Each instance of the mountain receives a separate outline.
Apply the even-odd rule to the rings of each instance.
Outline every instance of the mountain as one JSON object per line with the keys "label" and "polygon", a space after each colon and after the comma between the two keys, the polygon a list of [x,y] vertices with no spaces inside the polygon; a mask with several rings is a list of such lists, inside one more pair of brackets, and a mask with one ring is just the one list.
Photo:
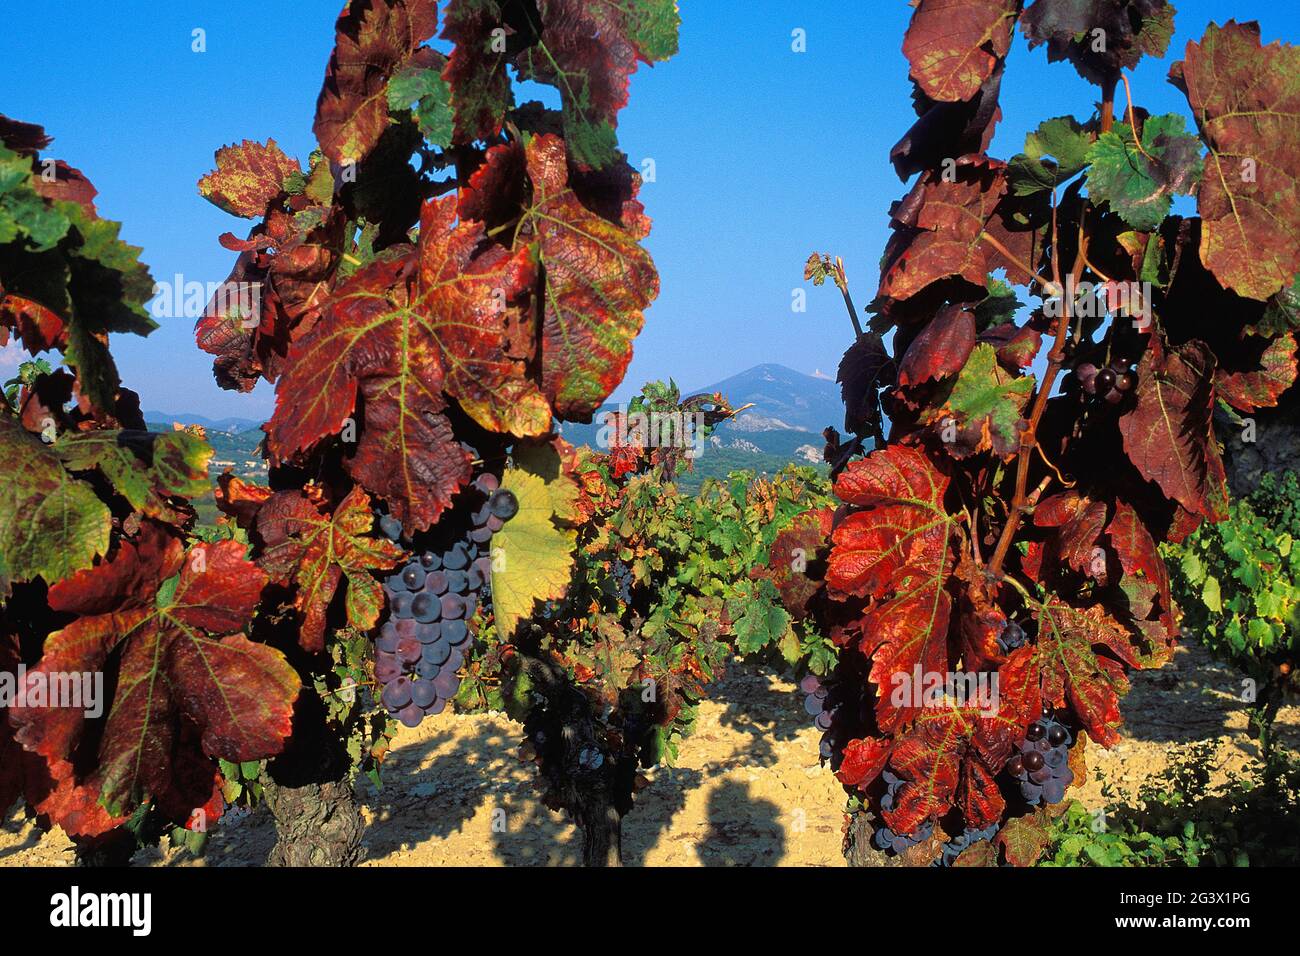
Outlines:
{"label": "mountain", "polygon": [[213,419],[193,413],[170,413],[155,411],[144,411],[145,422],[170,424],[174,422],[190,425],[201,425],[206,429],[234,433],[243,432],[261,425],[260,421],[236,417]]}
{"label": "mountain", "polygon": [[739,415],[727,428],[737,431],[767,431],[783,429],[813,433],[818,436],[827,425],[842,428],[844,413],[839,386],[832,380],[808,375],[778,364],[761,364],[704,388],[692,390],[686,394],[721,392],[735,408],[751,403],[755,406]]}

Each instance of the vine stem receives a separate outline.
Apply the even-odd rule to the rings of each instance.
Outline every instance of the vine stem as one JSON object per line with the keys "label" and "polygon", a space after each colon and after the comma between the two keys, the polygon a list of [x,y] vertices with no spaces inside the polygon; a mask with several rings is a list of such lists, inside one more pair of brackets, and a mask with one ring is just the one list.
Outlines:
{"label": "vine stem", "polygon": [[[861,340],[865,334],[859,321],[849,289],[846,275],[841,258],[837,256],[834,268],[836,285],[840,289],[855,332],[855,341]],[[869,396],[872,406],[870,421],[874,450],[884,447],[886,443],[882,425],[883,415],[879,400],[873,390]]]}
{"label": "vine stem", "polygon": [[[995,580],[1004,580],[1003,569],[1007,555],[1025,515],[1033,510],[1050,480],[1050,476],[1041,483],[1031,497],[1028,492],[1029,467],[1038,442],[1037,431],[1058,376],[1064,365],[1074,303],[1065,294],[1061,275],[1059,238],[1055,197],[1053,193],[1052,224],[1052,262],[1053,282],[1061,293],[1062,305],[1052,348],[1048,355],[1048,365],[1035,396],[1027,426],[1022,435],[1016,465],[1015,487],[1010,510],[987,569],[989,576]],[[1119,77],[1115,76],[1103,84],[1103,100],[1100,113],[1101,132],[1107,132],[1112,128],[1114,120],[1114,96]],[[1081,211],[1076,254],[1071,271],[1072,286],[1077,284],[1086,266],[1088,239],[1084,226],[1084,216]]]}

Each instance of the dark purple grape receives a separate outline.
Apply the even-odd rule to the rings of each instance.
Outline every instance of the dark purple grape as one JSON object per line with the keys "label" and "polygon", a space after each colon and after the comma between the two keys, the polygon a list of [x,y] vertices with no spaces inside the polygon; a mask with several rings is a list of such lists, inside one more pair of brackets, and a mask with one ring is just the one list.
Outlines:
{"label": "dark purple grape", "polygon": [[1053,771],[1049,768],[1044,766],[1029,772],[1029,778],[1033,783],[1041,785],[1045,783],[1049,780],[1053,779]]}
{"label": "dark purple grape", "polygon": [[1066,751],[1062,748],[1052,748],[1044,754],[1045,765],[1049,768],[1054,769],[1058,768],[1064,764],[1066,760]]}
{"label": "dark purple grape", "polygon": [[386,684],[381,696],[381,700],[385,707],[391,710],[399,710],[411,703],[411,681],[402,675]]}
{"label": "dark purple grape", "polygon": [[457,542],[443,557],[444,568],[452,570],[464,570],[470,564],[469,550],[464,542]]}
{"label": "dark purple grape", "polygon": [[1030,741],[1037,741],[1046,735],[1046,728],[1041,722],[1035,722],[1030,724],[1026,731],[1026,739]]}
{"label": "dark purple grape", "polygon": [[472,593],[464,596],[464,618],[468,620],[472,618],[478,606],[478,598]]}
{"label": "dark purple grape", "polygon": [[435,643],[442,639],[441,626],[438,622],[431,622],[417,625],[415,636],[423,646]]}
{"label": "dark purple grape", "polygon": [[1061,782],[1063,785],[1068,787],[1075,779],[1073,771],[1067,765],[1059,770],[1056,775],[1055,779]]}
{"label": "dark purple grape", "polygon": [[1095,393],[1104,396],[1112,390],[1116,384],[1117,376],[1114,370],[1110,368],[1102,368],[1097,371],[1094,382],[1095,386]]}
{"label": "dark purple grape", "polygon": [[395,656],[390,654],[378,654],[375,660],[375,679],[382,684],[387,684],[401,675],[402,669]]}
{"label": "dark purple grape", "polygon": [[451,655],[451,646],[445,639],[424,646],[421,657],[422,661],[438,666],[444,665],[449,659]]}
{"label": "dark purple grape", "polygon": [[426,551],[420,557],[420,565],[427,571],[434,571],[441,568],[441,556],[432,551]]}
{"label": "dark purple grape", "polygon": [[447,620],[453,620],[462,618],[465,612],[465,603],[459,594],[449,593],[442,596],[441,601],[441,609],[442,617]]}
{"label": "dark purple grape", "polygon": [[1130,370],[1123,370],[1117,376],[1115,386],[1120,392],[1128,393],[1137,387],[1137,377],[1136,373]]}
{"label": "dark purple grape", "polygon": [[480,563],[476,560],[466,573],[466,579],[468,588],[474,592],[482,588],[485,582],[481,569]]}
{"label": "dark purple grape", "polygon": [[395,572],[384,579],[384,586],[390,597],[407,590],[403,577],[402,572]]}
{"label": "dark purple grape", "polygon": [[491,540],[494,531],[486,526],[473,529],[469,534],[469,539],[475,543],[484,544]]}
{"label": "dark purple grape", "polygon": [[1058,747],[1068,743],[1069,735],[1064,727],[1058,724],[1051,727],[1048,732],[1047,739],[1051,746]]}
{"label": "dark purple grape", "polygon": [[429,624],[438,620],[441,615],[441,606],[439,598],[431,593],[422,591],[414,597],[411,606],[411,612],[415,620],[422,624]]}
{"label": "dark purple grape", "polygon": [[1022,756],[1018,755],[1012,757],[1007,766],[1009,773],[1014,777],[1021,777],[1024,772],[1024,762]]}
{"label": "dark purple grape", "polygon": [[452,593],[462,595],[465,593],[468,587],[468,576],[465,571],[453,570],[446,572],[447,580],[447,590]]}
{"label": "dark purple grape", "polygon": [[425,714],[423,710],[412,703],[400,711],[397,716],[403,725],[412,729],[419,726],[423,719]]}
{"label": "dark purple grape", "polygon": [[506,521],[510,520],[518,513],[519,507],[518,499],[513,492],[507,489],[500,489],[491,495],[489,502],[489,508],[494,516]]}
{"label": "dark purple grape", "polygon": [[394,623],[390,620],[381,627],[375,645],[377,650],[391,654],[396,653],[400,637]]}
{"label": "dark purple grape", "polygon": [[815,674],[808,674],[800,681],[800,690],[806,694],[812,694],[822,687],[821,681]]}
{"label": "dark purple grape", "polygon": [[486,472],[481,474],[475,479],[474,484],[479,490],[486,494],[491,494],[496,491],[499,486],[499,482],[495,475]]}
{"label": "dark purple grape", "polygon": [[462,648],[452,647],[448,659],[443,665],[443,670],[458,671],[464,662],[464,653]]}
{"label": "dark purple grape", "polygon": [[454,698],[459,690],[460,684],[460,679],[454,670],[445,667],[433,683],[439,697],[446,699]]}
{"label": "dark purple grape", "polygon": [[424,590],[437,596],[440,596],[446,593],[448,588],[448,572],[444,570],[430,572],[426,578]]}
{"label": "dark purple grape", "polygon": [[485,502],[479,509],[474,512],[471,518],[472,525],[476,528],[482,527],[486,522],[491,512],[488,504]]}
{"label": "dark purple grape", "polygon": [[438,696],[433,682],[429,680],[416,680],[411,683],[410,692],[412,702],[423,710],[429,707]]}
{"label": "dark purple grape", "polygon": [[1064,799],[1065,787],[1059,780],[1049,780],[1043,784],[1042,792],[1045,801],[1052,804],[1057,803]]}
{"label": "dark purple grape", "polygon": [[823,710],[820,714],[817,715],[814,722],[816,727],[822,730],[829,730],[832,722],[832,712]]}
{"label": "dark purple grape", "polygon": [[412,596],[409,591],[394,595],[390,600],[390,614],[394,617],[406,617],[410,615]]}
{"label": "dark purple grape", "polygon": [[808,695],[805,700],[804,708],[809,715],[815,717],[823,713],[824,707],[822,700],[813,695]]}
{"label": "dark purple grape", "polygon": [[425,714],[429,716],[434,716],[441,713],[445,708],[447,700],[441,697],[437,697],[430,706],[425,709]]}
{"label": "dark purple grape", "polygon": [[443,622],[443,633],[451,646],[455,647],[461,645],[468,639],[468,628],[465,620],[448,620]]}
{"label": "dark purple grape", "polygon": [[379,520],[379,527],[381,534],[393,541],[397,541],[401,537],[402,531],[402,525],[397,519],[389,515],[384,515]]}
{"label": "dark purple grape", "polygon": [[1043,768],[1045,761],[1043,755],[1035,749],[1023,755],[1023,766],[1030,774]]}
{"label": "dark purple grape", "polygon": [[1036,805],[1039,801],[1041,797],[1043,788],[1039,785],[1029,781],[1025,781],[1020,783],[1019,787],[1022,797],[1032,805]]}
{"label": "dark purple grape", "polygon": [[400,662],[405,665],[414,665],[421,657],[423,647],[416,638],[404,638],[400,641],[397,653],[397,657]]}
{"label": "dark purple grape", "polygon": [[406,566],[401,575],[402,580],[407,589],[411,591],[419,591],[423,583],[427,572],[417,563]]}
{"label": "dark purple grape", "polygon": [[430,681],[437,677],[441,669],[439,665],[431,663],[423,659],[416,664],[414,670],[417,676],[425,680]]}
{"label": "dark purple grape", "polygon": [[1083,390],[1089,394],[1095,394],[1096,390],[1096,386],[1095,381],[1098,371],[1097,367],[1092,363],[1082,363],[1076,368],[1075,373]]}
{"label": "dark purple grape", "polygon": [[485,526],[490,532],[494,534],[500,531],[504,526],[506,520],[494,515],[490,515]]}

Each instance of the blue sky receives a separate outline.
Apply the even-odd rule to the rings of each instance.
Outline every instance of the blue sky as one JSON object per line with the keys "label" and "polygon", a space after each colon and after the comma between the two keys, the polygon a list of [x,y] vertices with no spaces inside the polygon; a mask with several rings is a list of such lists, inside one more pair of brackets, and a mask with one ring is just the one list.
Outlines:
{"label": "blue sky", "polygon": [[[832,374],[850,334],[842,303],[832,288],[809,289],[807,313],[791,313],[792,290],[802,286],[802,263],[813,249],[842,255],[860,306],[872,298],[890,202],[905,191],[887,160],[888,149],[912,122],[907,66],[899,48],[911,10],[904,0],[681,0],[683,24],[680,56],[633,76],[631,103],[621,116],[619,139],[635,165],[653,158],[658,176],[641,194],[656,227],[648,242],[663,281],[619,399],[647,379],[673,377],[686,388],[706,385],[764,361]],[[272,138],[304,160],[314,145],[310,126],[341,0],[193,0],[180,4],[143,0],[54,0],[39,4],[9,4],[0,41],[0,113],[44,125],[56,141],[50,152],[82,169],[98,187],[101,214],[124,222],[123,238],[142,247],[156,279],[223,280],[235,258],[216,244],[219,233],[248,227],[199,199],[194,184],[212,165],[213,150],[234,140]],[[266,385],[247,396],[220,391],[193,340],[191,319],[169,319],[147,340],[117,335],[112,342],[125,382],[141,393],[146,409],[265,418],[274,401]],[[1003,118],[991,151],[1003,158],[1019,150],[1027,131],[1048,115],[1090,115],[1097,93],[1065,64],[1052,64],[1017,37],[1003,86]],[[1266,41],[1300,42],[1300,4],[1261,0],[1178,0],[1177,32],[1166,62],[1144,61],[1132,77],[1136,101],[1155,112],[1186,111],[1185,99],[1165,81],[1169,63],[1213,21],[1258,19]],[[191,52],[193,29],[206,30],[207,53]],[[806,31],[807,52],[792,51],[792,30]]]}

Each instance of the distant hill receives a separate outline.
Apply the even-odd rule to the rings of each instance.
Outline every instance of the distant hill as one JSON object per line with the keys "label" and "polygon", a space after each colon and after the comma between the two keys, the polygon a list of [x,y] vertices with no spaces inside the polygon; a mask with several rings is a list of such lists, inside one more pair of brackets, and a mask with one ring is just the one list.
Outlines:
{"label": "distant hill", "polygon": [[705,387],[691,390],[685,394],[721,392],[736,408],[752,402],[755,406],[740,415],[729,427],[742,431],[768,431],[776,429],[790,429],[813,433],[818,436],[827,425],[842,428],[844,413],[839,386],[832,380],[811,376],[778,364],[762,364]]}
{"label": "distant hill", "polygon": [[[690,488],[706,477],[721,477],[733,470],[746,469],[761,473],[773,473],[791,462],[822,467],[823,431],[828,424],[841,428],[844,414],[838,384],[776,364],[762,364],[706,387],[683,390],[684,395],[721,392],[734,407],[751,403],[755,406],[719,427],[696,464],[692,475],[681,482]],[[602,412],[615,410],[618,406],[610,403],[597,412],[591,424],[564,423],[560,430],[564,438],[573,444],[597,447]]]}
{"label": "distant hill", "polygon": [[260,426],[260,421],[236,417],[213,419],[193,413],[170,413],[155,411],[144,411],[146,422],[170,424],[176,422],[189,425],[194,424],[200,425],[209,430],[238,433]]}

